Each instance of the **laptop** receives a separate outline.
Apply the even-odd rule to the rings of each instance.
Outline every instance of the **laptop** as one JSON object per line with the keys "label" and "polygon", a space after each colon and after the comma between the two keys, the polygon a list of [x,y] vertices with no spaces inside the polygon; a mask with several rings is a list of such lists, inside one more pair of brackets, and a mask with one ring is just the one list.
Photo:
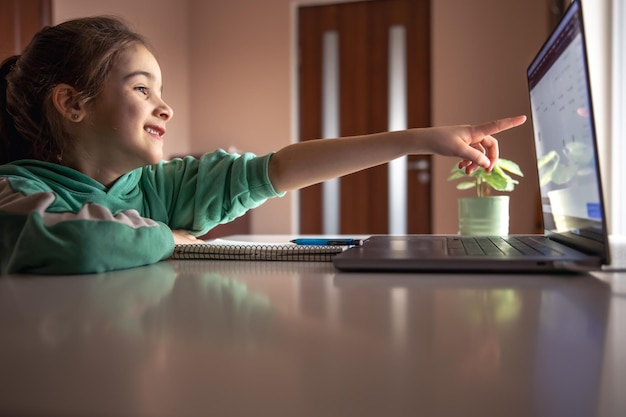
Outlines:
{"label": "laptop", "polygon": [[431,235],[374,235],[365,240],[361,246],[351,248],[333,258],[334,265],[338,270],[353,271],[570,271],[599,270],[610,263],[609,248],[589,79],[581,5],[579,0],[574,0],[527,69],[527,76],[531,108],[530,117],[533,128],[537,166],[540,182],[541,204],[545,233],[540,235],[517,235],[486,237]]}

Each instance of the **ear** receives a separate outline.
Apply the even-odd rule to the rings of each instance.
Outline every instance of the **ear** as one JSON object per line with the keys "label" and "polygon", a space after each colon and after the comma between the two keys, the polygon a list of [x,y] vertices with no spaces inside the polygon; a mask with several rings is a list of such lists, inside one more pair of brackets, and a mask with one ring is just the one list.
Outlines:
{"label": "ear", "polygon": [[75,88],[67,84],[58,84],[53,90],[51,99],[55,107],[64,118],[72,122],[81,122],[85,115],[85,110],[83,104],[77,91]]}

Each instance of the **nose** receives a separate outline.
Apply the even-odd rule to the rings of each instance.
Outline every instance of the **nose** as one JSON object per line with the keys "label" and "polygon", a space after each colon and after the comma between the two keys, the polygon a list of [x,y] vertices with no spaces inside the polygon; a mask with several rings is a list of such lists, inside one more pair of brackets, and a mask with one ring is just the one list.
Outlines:
{"label": "nose", "polygon": [[161,119],[165,121],[169,121],[173,116],[174,112],[172,108],[162,99],[160,99],[160,104],[156,107],[155,112],[157,116]]}

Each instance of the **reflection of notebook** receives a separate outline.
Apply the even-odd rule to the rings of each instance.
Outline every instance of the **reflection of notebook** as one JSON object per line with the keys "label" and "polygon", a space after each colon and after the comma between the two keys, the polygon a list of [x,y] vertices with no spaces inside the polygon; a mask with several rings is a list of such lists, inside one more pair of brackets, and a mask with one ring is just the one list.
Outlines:
{"label": "reflection of notebook", "polygon": [[362,246],[350,249],[334,258],[334,266],[343,270],[528,270],[598,269],[609,263],[609,252],[590,90],[581,6],[579,0],[574,0],[527,70],[532,120],[540,181],[541,201],[545,231],[544,235],[507,236],[493,241],[488,238],[473,239],[460,236],[411,235],[407,236],[374,236],[366,240]]}

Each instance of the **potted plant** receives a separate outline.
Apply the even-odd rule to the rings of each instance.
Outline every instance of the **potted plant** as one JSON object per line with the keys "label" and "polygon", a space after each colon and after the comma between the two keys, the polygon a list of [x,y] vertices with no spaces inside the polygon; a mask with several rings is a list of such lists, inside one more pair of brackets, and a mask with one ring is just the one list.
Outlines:
{"label": "potted plant", "polygon": [[504,192],[511,192],[519,182],[509,174],[524,177],[518,164],[508,159],[500,158],[490,173],[481,167],[469,175],[457,166],[453,167],[448,178],[449,181],[463,179],[457,185],[457,189],[464,190],[476,188],[476,197],[460,197],[458,201],[458,208],[459,234],[464,235],[507,235],[509,228],[509,195],[492,195],[493,191]]}

